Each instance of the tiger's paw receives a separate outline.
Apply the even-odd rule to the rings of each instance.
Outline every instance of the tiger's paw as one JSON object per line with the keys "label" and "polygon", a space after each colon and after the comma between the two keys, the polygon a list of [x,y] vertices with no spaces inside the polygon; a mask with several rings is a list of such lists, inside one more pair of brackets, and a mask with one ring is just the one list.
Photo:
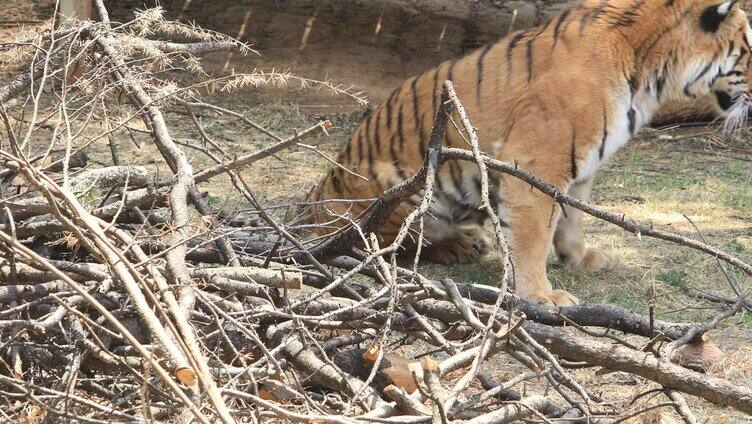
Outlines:
{"label": "tiger's paw", "polygon": [[487,240],[481,235],[460,233],[456,237],[431,245],[425,247],[423,253],[422,257],[427,260],[444,265],[452,265],[477,263],[485,252],[488,245]]}
{"label": "tiger's paw", "polygon": [[580,263],[580,267],[589,272],[611,271],[616,265],[616,260],[602,250],[593,248],[587,250]]}
{"label": "tiger's paw", "polygon": [[525,296],[526,299],[532,302],[559,307],[576,305],[580,303],[577,297],[564,290],[552,290],[548,291],[544,291],[534,292],[529,295]]}
{"label": "tiger's paw", "polygon": [[567,253],[557,252],[561,261],[564,266],[574,268],[579,268],[589,272],[595,272],[608,271],[614,268],[616,264],[616,260],[609,255],[604,250],[594,248],[586,249],[580,247],[577,249],[571,249]]}

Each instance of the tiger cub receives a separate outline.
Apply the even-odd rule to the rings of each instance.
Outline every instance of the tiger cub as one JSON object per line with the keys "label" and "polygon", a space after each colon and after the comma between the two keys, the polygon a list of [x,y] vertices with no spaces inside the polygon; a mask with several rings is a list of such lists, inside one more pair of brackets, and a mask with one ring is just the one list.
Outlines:
{"label": "tiger cub", "polygon": [[[586,0],[580,7],[564,11],[544,25],[515,33],[456,60],[448,61],[403,83],[358,126],[337,159],[349,171],[334,166],[322,181],[309,192],[301,221],[331,230],[342,227],[367,209],[371,200],[412,175],[422,164],[444,80],[451,80],[477,131],[483,152],[506,162],[515,162],[561,190],[582,200],[588,200],[596,170],[628,141],[667,101],[684,101],[709,96],[730,128],[745,121],[750,102],[746,74],[749,65],[752,34],[746,15],[736,1],[700,0]],[[584,247],[581,212],[568,207],[563,215],[552,199],[512,176],[490,174],[493,198],[511,250],[517,295],[532,301],[562,306],[579,303],[576,297],[563,290],[553,290],[546,273],[546,261],[551,242],[562,263],[590,270],[610,269],[614,262],[604,251]],[[482,213],[478,210],[480,180],[475,163],[452,161],[445,164],[438,176],[434,198],[424,224],[423,258],[443,263],[466,263],[476,261],[485,249]],[[420,194],[399,206],[379,233],[383,244],[393,241],[402,222],[420,200]],[[467,145],[455,128],[450,128],[445,144],[466,149]]]}

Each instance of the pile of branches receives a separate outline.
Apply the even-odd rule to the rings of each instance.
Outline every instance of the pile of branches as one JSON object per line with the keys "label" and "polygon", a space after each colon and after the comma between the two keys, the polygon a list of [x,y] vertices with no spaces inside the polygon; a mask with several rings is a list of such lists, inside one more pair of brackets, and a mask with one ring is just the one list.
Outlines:
{"label": "pile of branches", "polygon": [[[618,421],[660,408],[675,410],[688,423],[698,422],[682,393],[752,414],[752,389],[693,370],[707,363],[708,333],[722,320],[752,307],[741,290],[712,321],[700,324],[664,322],[611,305],[585,305],[556,309],[515,298],[507,272],[512,266],[501,229],[488,200],[488,172],[502,172],[521,179],[552,197],[552,204],[576,208],[639,235],[655,237],[699,250],[752,275],[752,266],[705,243],[646,226],[569,197],[515,165],[489,158],[479,151],[476,135],[450,82],[446,82],[422,168],[408,180],[382,194],[361,217],[329,237],[311,242],[296,236],[296,225],[284,223],[275,209],[263,204],[239,171],[251,172],[255,163],[287,148],[314,148],[303,141],[323,135],[332,124],[326,120],[288,137],[280,137],[242,114],[201,100],[208,87],[232,90],[263,84],[284,84],[295,78],[287,73],[261,72],[208,77],[195,55],[216,50],[250,55],[250,47],[220,34],[164,20],[158,9],[147,10],[126,23],[111,22],[101,1],[95,3],[99,19],[39,31],[2,49],[3,66],[19,68],[18,76],[0,87],[0,153],[2,185],[0,240],[0,413],[11,422],[70,420],[85,422],[260,422],[271,417],[292,421],[417,423],[434,422],[506,423],[518,420],[582,422]],[[477,164],[482,178],[483,210],[488,211],[505,274],[500,288],[426,278],[415,267],[403,267],[395,260],[399,245],[418,228],[429,207],[437,171],[448,160],[465,160]],[[646,402],[643,392],[628,406],[595,392],[571,370],[589,367],[628,372],[653,383],[650,394],[663,400]],[[234,157],[206,133],[198,109],[214,120],[233,119],[272,139],[270,146],[249,154]],[[235,191],[253,209],[241,212],[215,209],[199,187],[221,177],[230,179]],[[402,200],[421,193],[423,201],[408,217],[394,243],[382,247],[373,235]],[[166,178],[122,155],[120,142],[138,142],[138,137],[154,144],[171,174]],[[196,126],[196,140],[174,139],[166,110]],[[523,370],[503,381],[491,374],[489,362],[503,359]],[[87,148],[108,143],[110,164],[87,165]],[[467,140],[468,150],[441,147],[447,130],[454,125]],[[179,87],[171,78],[177,71],[198,74],[199,82]],[[326,83],[297,78],[303,85],[318,85],[359,100],[359,96]],[[198,167],[187,159],[186,150],[196,151],[214,165]]]}

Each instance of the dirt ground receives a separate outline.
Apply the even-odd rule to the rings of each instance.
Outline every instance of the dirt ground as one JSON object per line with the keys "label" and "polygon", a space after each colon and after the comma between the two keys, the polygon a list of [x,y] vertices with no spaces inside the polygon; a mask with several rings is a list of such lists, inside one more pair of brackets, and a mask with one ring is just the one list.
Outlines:
{"label": "dirt ground", "polygon": [[[203,66],[215,74],[277,68],[364,92],[372,103],[378,103],[403,79],[508,33],[512,28],[540,23],[552,12],[571,4],[566,2],[419,0],[263,0],[228,1],[183,0],[161,2],[170,16],[239,37],[261,53],[257,56],[214,54],[204,57]],[[752,262],[752,137],[746,129],[730,137],[721,135],[716,124],[691,128],[646,129],[598,173],[592,202],[617,213],[692,237],[699,237],[687,218],[692,219],[708,242]],[[588,244],[610,251],[620,262],[616,269],[606,274],[590,274],[561,268],[551,255],[550,277],[556,286],[570,290],[586,302],[612,302],[643,314],[654,303],[659,318],[671,321],[706,320],[720,312],[718,305],[699,299],[697,293],[706,292],[732,298],[728,283],[712,258],[656,240],[631,236],[613,225],[586,218]],[[211,100],[236,110],[284,137],[326,118],[336,123],[330,138],[316,141],[322,151],[334,156],[364,111],[351,99],[297,86],[248,90],[228,95],[216,93]],[[299,199],[331,166],[322,158],[304,150],[290,150],[277,155],[244,176],[269,203]],[[712,336],[728,356],[713,372],[752,385],[752,317],[740,315],[724,323]],[[271,143],[239,122],[227,120],[208,127],[208,134],[239,155]],[[499,278],[498,259],[492,253],[478,265],[448,268],[426,264],[421,269],[429,275],[454,277],[483,284],[496,284]],[[583,370],[579,375],[605,393],[623,393],[624,398],[653,386],[617,373],[601,375]],[[43,21],[50,14],[52,1],[36,0],[20,5],[0,2],[0,20]],[[731,411],[691,399],[701,422],[732,423],[752,421]],[[114,19],[125,20],[150,1],[119,1],[111,12]],[[219,184],[204,188],[218,206],[236,207]],[[147,147],[138,151],[130,141],[123,140],[123,148],[136,161],[148,162],[155,152]],[[676,418],[671,412],[664,412],[632,422],[669,423]],[[172,129],[174,137],[197,138],[190,123]],[[0,42],[10,40],[18,28],[14,23],[0,25]],[[740,273],[729,271],[732,278],[749,291],[752,282]],[[516,370],[499,361],[493,371],[501,376],[513,374]],[[513,23],[509,18],[510,9],[518,11]]]}

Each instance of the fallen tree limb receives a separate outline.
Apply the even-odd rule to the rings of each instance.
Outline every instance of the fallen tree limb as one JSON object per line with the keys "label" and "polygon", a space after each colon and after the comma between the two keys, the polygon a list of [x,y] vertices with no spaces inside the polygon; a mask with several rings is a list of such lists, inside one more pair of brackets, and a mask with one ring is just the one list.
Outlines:
{"label": "fallen tree limb", "polygon": [[571,360],[583,361],[609,369],[636,374],[667,387],[700,397],[718,404],[732,407],[747,414],[752,414],[752,389],[723,379],[702,374],[662,360],[651,353],[634,351],[618,345],[610,344],[556,331],[549,327],[535,323],[528,323],[523,326],[531,335],[553,353]]}
{"label": "fallen tree limb", "polygon": [[[655,333],[661,333],[671,341],[682,337],[692,328],[691,324],[681,323],[671,323],[655,320],[652,327],[648,316],[638,314],[618,306],[605,304],[584,304],[556,309],[543,305],[535,304],[511,295],[506,295],[502,303],[505,308],[513,307],[524,313],[528,319],[544,324],[554,326],[567,326],[569,321],[584,326],[608,328],[630,334],[639,335],[645,337],[653,337]],[[498,297],[499,289],[470,283],[458,282],[456,285],[461,295],[468,299],[492,305]],[[273,248],[273,243],[256,241],[252,243],[244,240],[243,245],[247,253],[258,254],[268,253]],[[360,263],[357,259],[345,256],[339,256],[328,261],[329,264],[348,270],[353,268]],[[433,280],[425,280],[435,286],[443,289],[443,283]],[[413,272],[401,268],[400,270],[409,279]],[[285,260],[281,255],[277,260]]]}

